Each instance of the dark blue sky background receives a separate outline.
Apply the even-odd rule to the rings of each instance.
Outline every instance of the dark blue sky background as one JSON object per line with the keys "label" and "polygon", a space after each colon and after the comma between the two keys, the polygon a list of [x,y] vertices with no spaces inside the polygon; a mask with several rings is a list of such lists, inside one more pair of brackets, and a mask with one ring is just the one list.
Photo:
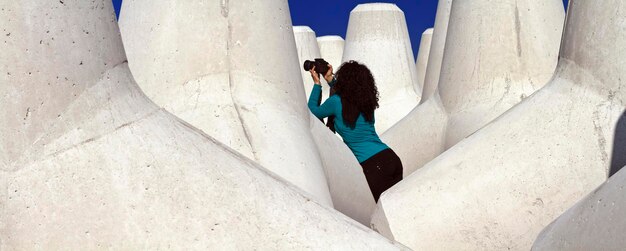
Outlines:
{"label": "dark blue sky background", "polygon": [[[293,25],[305,25],[310,27],[315,31],[317,36],[330,35],[338,35],[345,38],[350,11],[357,5],[361,3],[376,2],[386,2],[395,4],[404,11],[414,54],[417,54],[422,33],[425,29],[433,27],[438,0],[391,0],[387,1],[383,0],[379,1],[353,0],[316,0],[312,1],[302,0],[289,0],[289,4]],[[112,0],[117,14],[119,15],[122,0]],[[568,0],[563,0],[566,7]]]}

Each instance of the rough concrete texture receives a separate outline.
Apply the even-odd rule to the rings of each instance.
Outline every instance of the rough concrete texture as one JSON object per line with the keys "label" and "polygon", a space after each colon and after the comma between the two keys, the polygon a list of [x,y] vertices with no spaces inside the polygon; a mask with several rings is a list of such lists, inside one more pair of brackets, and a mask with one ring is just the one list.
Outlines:
{"label": "rough concrete texture", "polygon": [[317,41],[320,51],[322,57],[326,59],[333,67],[335,72],[338,70],[342,62],[342,59],[345,42],[343,38],[339,36],[321,36],[317,37]]}
{"label": "rough concrete texture", "polygon": [[[446,114],[437,116],[437,120],[419,122],[433,115],[424,113],[427,109],[415,109],[404,119],[383,135],[383,139],[394,149],[402,148],[400,156],[408,174],[427,163],[439,154],[437,149],[447,149],[488,123],[492,120],[548,82],[553,73],[557,62],[558,48],[563,26],[564,12],[562,3],[554,0],[548,1],[524,0],[515,3],[484,1],[479,2],[467,1],[453,4],[449,25],[443,65],[439,82],[439,88],[433,96],[438,96],[428,106],[442,108]],[[409,134],[410,140],[405,139]],[[441,116],[447,116],[447,120]]]}
{"label": "rough concrete texture", "polygon": [[[93,1],[73,1],[23,2],[4,0],[0,2],[4,46],[0,54],[0,105],[4,109],[0,121],[0,250],[62,249],[242,249],[285,250],[318,249],[390,250],[403,248],[331,209],[302,195],[304,191],[289,184],[265,169],[155,105],[140,91],[129,71],[111,2],[107,0]],[[245,5],[253,5],[252,1],[236,1]]]}
{"label": "rough concrete texture", "polygon": [[[615,124],[610,123],[609,127],[605,127],[605,122],[615,120],[615,111],[624,110],[626,94],[622,88],[626,83],[626,39],[623,35],[626,18],[626,3],[618,0],[597,2],[589,0],[585,1],[570,1],[566,31],[566,38],[563,50],[566,58],[572,66],[578,67],[579,74],[561,75],[556,80],[560,78],[574,88],[584,89],[582,95],[604,96],[605,100],[597,103],[598,107],[591,114],[593,125],[597,138],[596,144],[602,145],[601,157],[587,163],[586,172],[579,175],[592,175],[601,179],[608,165],[607,158],[614,160],[624,157],[624,151],[616,152],[615,149],[623,149],[626,144],[622,137],[626,128],[624,112]],[[611,173],[616,172],[611,178],[557,218],[540,233],[533,246],[533,250],[622,250],[626,245],[624,234],[626,227],[626,201],[624,197],[624,187],[626,183],[626,172],[622,166],[618,173],[612,165]],[[613,138],[613,156],[608,156],[610,147]],[[602,39],[598,39],[594,32],[602,33]],[[594,187],[583,184],[588,191]]]}
{"label": "rough concrete texture", "polygon": [[368,226],[376,206],[374,198],[371,192],[361,166],[348,147],[323,124],[311,114],[311,131],[315,135],[314,139],[319,148],[325,168],[326,175],[333,202],[334,208],[366,226]]}
{"label": "rough concrete texture", "polygon": [[445,134],[447,127],[448,116],[443,106],[438,93],[434,93],[426,102],[419,105],[411,111],[408,115],[385,132],[381,137],[382,141],[386,143],[401,159],[403,166],[403,177],[406,177],[445,151]]}
{"label": "rough concrete texture", "polygon": [[[318,45],[315,32],[309,26],[294,26],[293,29],[297,51],[298,62],[300,66],[300,72],[302,76],[306,98],[308,99],[312,90],[314,83],[310,73],[308,71],[304,71],[303,66],[305,60],[312,60],[322,57]],[[328,98],[330,88],[322,76],[320,79],[322,86],[322,102]]]}
{"label": "rough concrete texture", "polygon": [[419,49],[416,61],[416,71],[418,76],[418,80],[417,84],[419,84],[415,87],[415,91],[418,92],[424,89],[423,84],[424,86],[425,77],[432,39],[433,28],[429,28],[423,32],[421,37]]}
{"label": "rough concrete texture", "polygon": [[[415,249],[480,249],[484,250],[505,249],[528,250],[539,232],[556,217],[603,182],[607,176],[616,121],[624,110],[626,67],[624,27],[626,2],[617,0],[607,1],[579,0],[570,3],[557,72],[549,84],[483,128],[450,149],[382,195],[372,223],[390,231],[384,233]],[[561,6],[560,1],[553,1],[555,5]]]}
{"label": "rough concrete texture", "polygon": [[560,216],[543,230],[539,235],[533,246],[532,250],[622,250],[626,245],[626,240],[623,235],[626,230],[626,199],[624,199],[624,187],[626,184],[626,171],[622,170],[613,176],[606,182]]}
{"label": "rough concrete texture", "polygon": [[181,2],[162,0],[128,0],[123,2],[123,11],[120,18],[120,26],[131,70],[142,90],[156,103],[186,121],[313,195],[318,201],[331,205],[331,199],[325,179],[321,160],[309,129],[309,114],[302,84],[301,66],[298,62],[287,1],[252,2],[244,1],[217,1],[197,0]]}
{"label": "rough concrete texture", "polygon": [[419,102],[421,92],[416,93],[414,87],[418,80],[415,65],[415,61],[410,43],[404,14],[395,4],[381,3],[373,3],[371,4],[360,4],[351,11],[346,37],[343,59],[342,61],[356,60],[364,64],[371,70],[376,82],[380,97],[379,103],[380,108],[376,110],[376,129],[378,133],[382,133],[409,113]]}
{"label": "rough concrete texture", "polygon": [[435,20],[429,55],[426,72],[424,80],[421,104],[424,103],[436,92],[439,81],[439,77],[443,58],[446,41],[449,18],[453,0],[439,0]]}
{"label": "rough concrete texture", "polygon": [[562,1],[552,0],[529,0],[508,2],[494,1],[462,1],[454,3],[451,11],[444,56],[438,86],[439,94],[449,116],[448,127],[446,131],[446,148],[450,147],[477,130],[546,84],[552,76],[557,63],[558,53],[564,22],[564,10]]}

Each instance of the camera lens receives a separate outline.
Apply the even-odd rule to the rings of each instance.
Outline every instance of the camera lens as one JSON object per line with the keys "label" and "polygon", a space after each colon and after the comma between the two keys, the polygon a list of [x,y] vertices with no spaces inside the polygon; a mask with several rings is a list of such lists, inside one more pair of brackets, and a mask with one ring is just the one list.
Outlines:
{"label": "camera lens", "polygon": [[314,65],[314,62],[309,60],[306,60],[303,65],[303,69],[306,71],[308,71],[312,69]]}

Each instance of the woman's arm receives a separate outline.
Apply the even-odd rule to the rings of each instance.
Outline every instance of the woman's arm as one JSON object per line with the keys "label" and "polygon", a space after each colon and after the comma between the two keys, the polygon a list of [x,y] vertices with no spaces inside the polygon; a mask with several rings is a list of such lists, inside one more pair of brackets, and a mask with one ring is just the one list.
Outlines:
{"label": "woman's arm", "polygon": [[[329,116],[334,115],[337,105],[342,105],[338,101],[337,97],[330,97],[320,106],[318,106],[318,102],[321,98],[322,89],[319,77],[319,74],[315,70],[315,66],[309,70],[314,82],[313,89],[310,94],[308,102],[308,106],[311,111],[318,119],[322,119]],[[332,78],[332,67],[329,63],[329,69],[324,78]]]}
{"label": "woman's arm", "polygon": [[322,89],[321,85],[315,84],[309,98],[308,102],[308,106],[311,111],[317,118],[322,119],[328,117],[332,115],[336,115],[335,112],[337,104],[338,106],[337,99],[335,96],[329,98],[320,106],[317,105],[317,100],[319,100],[321,96]]}

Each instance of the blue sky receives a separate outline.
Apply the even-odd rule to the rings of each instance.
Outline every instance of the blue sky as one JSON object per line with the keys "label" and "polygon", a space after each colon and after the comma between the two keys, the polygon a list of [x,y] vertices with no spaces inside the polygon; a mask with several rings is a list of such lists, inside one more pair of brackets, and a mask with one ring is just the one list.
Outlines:
{"label": "blue sky", "polygon": [[[292,21],[293,25],[305,25],[310,27],[315,31],[317,36],[330,35],[338,35],[345,38],[350,11],[357,5],[361,3],[376,2],[386,2],[395,4],[404,11],[414,54],[417,54],[422,33],[425,29],[433,27],[438,0],[403,0],[387,1],[383,0],[379,1],[349,0],[317,0],[313,1],[301,0],[289,0],[289,5],[292,17]],[[112,0],[116,11],[119,17],[120,8],[122,0]],[[563,0],[566,7],[568,0]]]}

